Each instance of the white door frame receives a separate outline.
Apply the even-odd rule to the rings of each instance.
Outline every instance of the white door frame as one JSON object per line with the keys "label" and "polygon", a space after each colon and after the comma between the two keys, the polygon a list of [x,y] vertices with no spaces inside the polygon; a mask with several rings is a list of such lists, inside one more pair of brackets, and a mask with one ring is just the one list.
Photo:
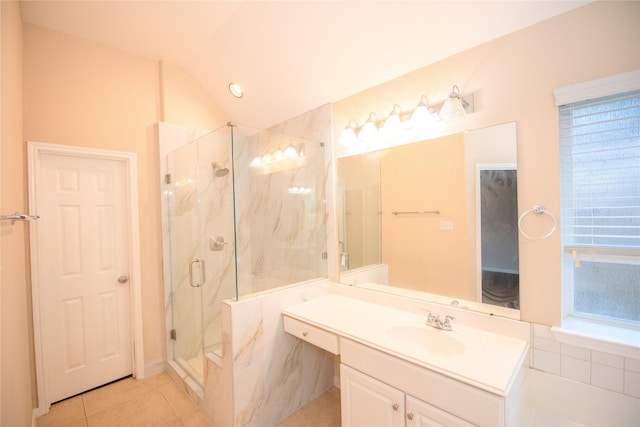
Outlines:
{"label": "white door frame", "polygon": [[[41,154],[45,154],[117,161],[124,163],[126,174],[126,200],[128,213],[127,234],[127,242],[129,251],[130,281],[130,292],[133,346],[133,375],[139,379],[144,378],[143,334],[140,261],[139,226],[137,182],[137,157],[135,153],[115,151],[28,141],[28,164],[29,202],[30,212],[39,213],[38,186]],[[39,265],[38,252],[38,221],[30,221],[30,249],[34,340],[38,404],[34,415],[39,416],[47,413],[52,402],[47,394],[47,373],[45,368],[41,318]]]}

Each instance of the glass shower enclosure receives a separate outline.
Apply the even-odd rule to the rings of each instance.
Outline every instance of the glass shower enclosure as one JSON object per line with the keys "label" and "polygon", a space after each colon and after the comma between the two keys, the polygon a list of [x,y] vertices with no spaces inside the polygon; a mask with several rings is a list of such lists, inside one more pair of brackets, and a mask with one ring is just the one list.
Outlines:
{"label": "glass shower enclosure", "polygon": [[261,291],[326,276],[325,169],[324,147],[321,143],[241,126],[228,125],[195,140],[168,154],[164,193],[168,203],[168,219],[169,260],[171,283],[171,357],[197,384],[203,385],[205,354],[210,353],[222,357],[220,303],[227,298],[237,300]]}

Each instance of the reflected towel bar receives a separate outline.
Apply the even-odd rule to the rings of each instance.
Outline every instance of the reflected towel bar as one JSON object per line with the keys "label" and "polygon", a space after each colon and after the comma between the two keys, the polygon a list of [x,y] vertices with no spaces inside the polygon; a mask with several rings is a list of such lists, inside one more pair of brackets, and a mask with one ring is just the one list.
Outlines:
{"label": "reflected towel bar", "polygon": [[434,214],[438,215],[440,214],[440,210],[433,210],[431,211],[393,211],[391,212],[392,214],[398,216],[396,215],[416,214]]}
{"label": "reflected towel bar", "polygon": [[12,226],[16,221],[20,220],[23,221],[36,220],[40,218],[38,215],[33,215],[21,214],[17,212],[16,212],[12,215],[0,215],[0,221],[3,221],[8,220],[12,221]]}

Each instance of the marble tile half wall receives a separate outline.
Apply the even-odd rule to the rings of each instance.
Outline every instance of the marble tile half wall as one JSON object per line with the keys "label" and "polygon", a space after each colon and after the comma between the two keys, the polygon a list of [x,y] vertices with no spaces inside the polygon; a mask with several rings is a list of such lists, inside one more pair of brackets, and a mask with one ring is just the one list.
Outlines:
{"label": "marble tile half wall", "polygon": [[281,311],[287,307],[329,293],[329,283],[327,279],[303,285],[288,287],[262,296],[239,301],[228,301],[230,309],[231,349],[223,358],[232,358],[233,380],[234,426],[257,426],[274,425],[319,395],[333,386],[334,366],[334,355],[304,342],[284,332]]}

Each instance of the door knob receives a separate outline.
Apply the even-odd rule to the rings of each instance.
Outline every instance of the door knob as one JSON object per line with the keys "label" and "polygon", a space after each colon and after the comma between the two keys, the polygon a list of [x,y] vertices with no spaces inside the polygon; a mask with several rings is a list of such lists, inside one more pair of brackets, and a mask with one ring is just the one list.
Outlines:
{"label": "door knob", "polygon": [[128,276],[124,275],[120,276],[119,276],[117,280],[118,280],[118,283],[123,284],[127,283],[128,281]]}

